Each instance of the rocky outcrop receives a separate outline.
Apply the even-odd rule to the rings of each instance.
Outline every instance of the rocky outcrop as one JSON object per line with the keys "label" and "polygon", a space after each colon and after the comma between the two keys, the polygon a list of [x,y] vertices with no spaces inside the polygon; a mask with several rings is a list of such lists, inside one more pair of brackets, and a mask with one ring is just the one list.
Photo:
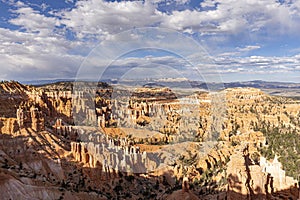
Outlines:
{"label": "rocky outcrop", "polygon": [[272,181],[272,187],[268,188],[268,193],[280,191],[289,189],[290,187],[295,185],[296,183],[297,185],[297,181],[291,177],[287,176],[286,176],[285,172],[282,168],[282,164],[278,161],[278,159],[276,155],[275,158],[271,161],[267,161],[266,158],[262,157],[260,159],[260,166],[262,170],[263,173],[268,174],[270,178]]}
{"label": "rocky outcrop", "polygon": [[63,137],[64,138],[71,141],[77,141],[78,137],[78,132],[76,128],[73,127],[75,126],[68,125],[63,123],[62,119],[58,118],[52,128],[53,128],[53,133]]}
{"label": "rocky outcrop", "polygon": [[88,142],[71,142],[71,150],[76,161],[81,162],[90,167],[94,168],[100,165],[103,172],[105,172],[107,178],[108,177],[117,176],[119,171],[127,174],[134,173],[147,173],[153,171],[157,166],[156,162],[149,157],[147,152],[141,152],[139,147],[137,146],[130,145],[126,138],[116,140],[102,134],[98,132],[97,134],[91,135],[89,134],[85,136],[83,135],[79,135],[80,139]]}
{"label": "rocky outcrop", "polygon": [[48,92],[43,92],[42,96],[41,101],[38,102],[40,106],[42,111],[46,114],[48,120],[54,121],[52,120],[54,119],[61,118],[65,123],[71,124],[73,123],[72,108],[72,96],[71,91],[50,91]]}
{"label": "rocky outcrop", "polygon": [[236,153],[231,156],[229,161],[227,170],[228,176],[228,190],[227,197],[232,200],[239,199],[243,199],[246,197],[250,199],[270,199],[274,198],[283,194],[287,195],[285,191],[286,189],[289,194],[287,198],[296,199],[298,198],[297,189],[292,193],[289,189],[293,189],[297,181],[290,177],[286,176],[284,170],[281,169],[281,165],[278,161],[276,156],[272,162],[267,162],[265,158],[261,157],[259,165],[254,163],[251,159],[249,155],[249,151],[248,147],[243,148],[243,153],[239,152]]}
{"label": "rocky outcrop", "polygon": [[11,134],[16,132],[20,129],[19,128],[18,122],[16,118],[0,118],[0,133],[5,134]]}
{"label": "rocky outcrop", "polygon": [[28,110],[23,108],[19,108],[17,111],[17,118],[18,124],[20,128],[30,128],[33,130],[38,132],[41,131],[45,130],[44,117],[43,113],[33,106],[30,106],[32,107]]}

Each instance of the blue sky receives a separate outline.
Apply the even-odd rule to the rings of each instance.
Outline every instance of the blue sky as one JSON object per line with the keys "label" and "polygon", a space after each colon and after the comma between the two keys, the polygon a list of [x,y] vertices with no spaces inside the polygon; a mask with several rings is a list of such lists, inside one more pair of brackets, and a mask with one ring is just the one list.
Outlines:
{"label": "blue sky", "polygon": [[[113,63],[125,69],[135,67],[155,64],[151,70],[155,71],[155,66],[159,65],[158,69],[174,69],[176,73],[191,79],[187,71],[191,70],[183,60],[188,59],[189,55],[183,54],[188,58],[166,54],[163,48],[173,42],[171,49],[177,53],[183,50],[200,55],[204,58],[209,57],[210,61],[207,65],[194,62],[192,69],[201,66],[201,76],[205,76],[207,81],[242,81],[259,79],[269,81],[287,81],[300,82],[300,38],[298,34],[300,27],[300,0],[247,0],[243,1],[237,0],[185,0],[119,1],[87,0],[78,1],[68,0],[33,0],[16,1],[12,0],[0,0],[0,79],[9,80],[13,79],[22,81],[26,80],[45,79],[76,78],[80,71],[91,70],[87,65],[87,60],[95,58],[90,56],[95,49],[105,54],[102,48],[110,52],[120,43],[126,43],[126,48],[137,53],[126,53],[130,58],[112,53],[115,57],[108,56],[111,62],[97,61],[97,66],[93,65],[94,70],[108,68],[107,63]],[[152,41],[153,37],[144,37],[137,46],[134,37],[138,37],[140,33],[133,32],[129,34],[124,32],[147,27],[169,30],[170,34],[162,31],[165,38],[170,37],[174,40],[166,39],[160,40],[160,51],[137,51],[128,47],[141,47]],[[202,48],[203,52],[193,52],[194,44],[187,42],[191,46],[183,47],[184,43],[176,41],[173,37],[175,31],[192,39]],[[112,46],[103,45],[109,41]],[[151,30],[142,34],[151,34]],[[92,55],[99,55],[95,51]],[[221,79],[211,78],[217,76]],[[105,59],[102,55],[98,58]],[[139,71],[135,69],[132,73]]]}

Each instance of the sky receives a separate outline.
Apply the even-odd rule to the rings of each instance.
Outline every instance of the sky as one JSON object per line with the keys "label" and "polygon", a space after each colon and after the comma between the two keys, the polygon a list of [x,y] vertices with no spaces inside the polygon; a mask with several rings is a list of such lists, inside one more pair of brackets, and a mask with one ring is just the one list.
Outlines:
{"label": "sky", "polygon": [[0,0],[0,80],[17,80],[21,81],[76,78],[99,78],[103,77],[121,79],[148,78],[173,78],[225,82],[254,80],[300,82],[300,0],[294,0],[171,0],[110,1],[98,0]]}

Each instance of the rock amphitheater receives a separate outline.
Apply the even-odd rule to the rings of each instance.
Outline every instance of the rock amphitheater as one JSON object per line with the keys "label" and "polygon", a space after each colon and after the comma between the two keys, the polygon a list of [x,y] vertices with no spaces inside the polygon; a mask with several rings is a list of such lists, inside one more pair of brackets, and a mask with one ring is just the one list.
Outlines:
{"label": "rock amphitheater", "polygon": [[[250,88],[234,88],[211,92],[203,92],[195,91],[187,96],[179,95],[166,88],[137,88],[129,94],[125,89],[99,84],[95,87],[80,87],[75,90],[69,87],[70,83],[52,84],[38,87],[23,85],[17,82],[1,82],[0,89],[0,133],[0,183],[1,199],[180,199],[299,199],[299,184],[297,167],[290,168],[280,161],[285,157],[276,151],[266,151],[274,144],[270,130],[277,130],[276,127],[283,127],[277,134],[296,134],[299,138],[300,126],[300,102],[291,98],[269,96],[258,89]],[[294,152],[299,153],[296,146]]]}

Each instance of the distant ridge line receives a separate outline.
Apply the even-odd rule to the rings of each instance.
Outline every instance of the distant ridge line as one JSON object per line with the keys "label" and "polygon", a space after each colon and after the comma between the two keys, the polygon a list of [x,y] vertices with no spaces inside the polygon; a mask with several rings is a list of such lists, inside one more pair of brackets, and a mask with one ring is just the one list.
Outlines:
{"label": "distant ridge line", "polygon": [[[212,82],[194,81],[193,80],[181,81],[175,83],[173,82],[158,80],[151,80],[151,84],[156,85],[168,85],[168,83],[170,83],[174,86],[176,85],[180,85],[180,83],[187,83],[193,88],[208,89],[208,85],[210,89],[211,88],[216,88],[223,87],[223,89],[227,88],[242,87],[250,87],[262,89],[285,89],[283,88],[292,89],[300,89],[300,83],[288,82],[265,81],[261,80],[246,81],[226,82],[222,83]],[[64,82],[71,82],[80,81],[78,80],[74,79],[55,79],[51,80],[36,80],[24,81],[20,81],[20,83],[30,85],[39,86]],[[101,80],[101,82],[106,82],[109,84],[115,84],[119,82],[115,80]],[[123,84],[129,84],[135,82],[140,82],[137,80],[129,80],[125,82],[122,81]],[[79,80],[81,81],[85,82],[98,82],[97,80]],[[141,84],[144,85],[146,84]]]}

